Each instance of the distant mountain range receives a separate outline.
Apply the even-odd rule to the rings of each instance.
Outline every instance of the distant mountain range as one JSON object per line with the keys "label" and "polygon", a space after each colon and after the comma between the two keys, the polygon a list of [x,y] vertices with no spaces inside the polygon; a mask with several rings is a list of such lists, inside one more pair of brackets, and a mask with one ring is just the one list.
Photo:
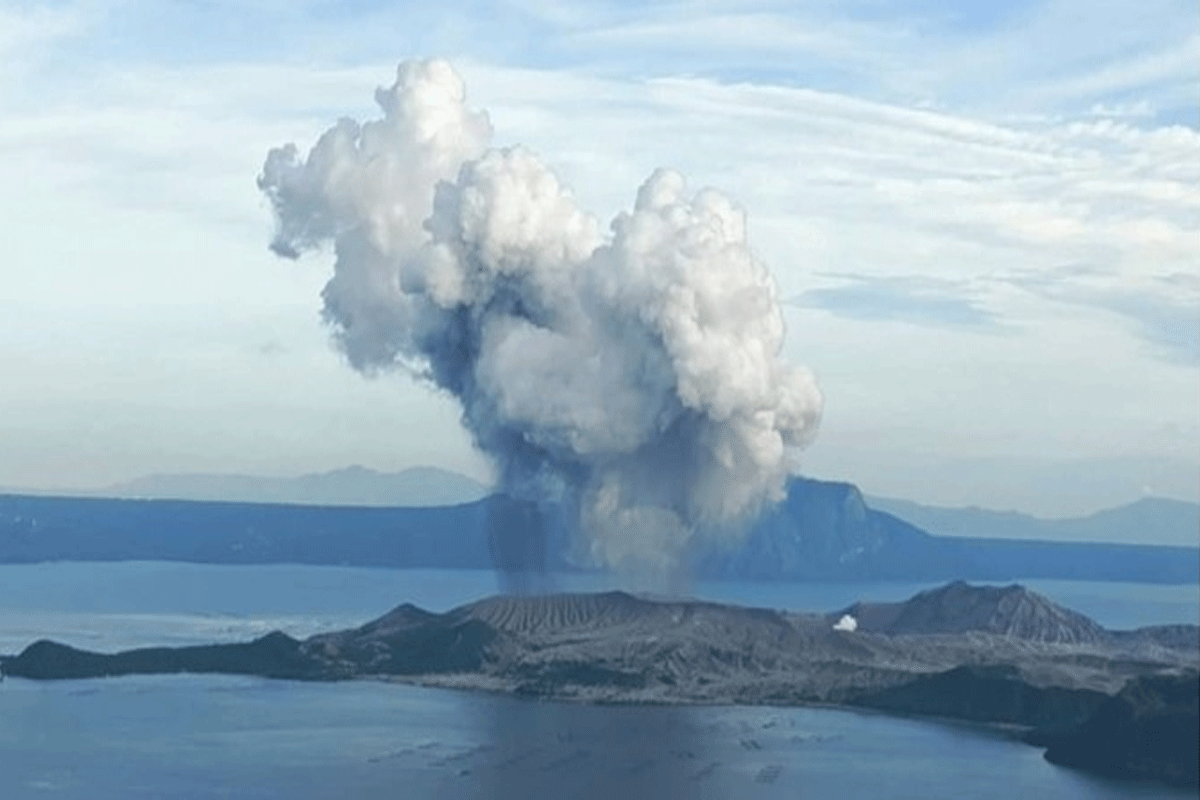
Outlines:
{"label": "distant mountain range", "polygon": [[[493,495],[470,503],[438,507],[361,507],[0,495],[0,563],[25,563],[58,560],[157,560],[236,564],[288,563],[406,568],[500,568],[514,577],[542,571],[575,571],[592,569],[572,556],[574,542],[553,508],[543,517],[528,504]],[[688,554],[692,573],[700,577],[760,580],[1001,580],[1038,578],[1183,583],[1200,581],[1200,552],[1198,548],[934,536],[892,515],[870,508],[854,485],[797,478],[790,482],[786,500],[760,520],[736,549],[707,547]]]}
{"label": "distant mountain range", "polygon": [[[460,505],[481,500],[491,491],[489,487],[460,473],[434,467],[419,466],[396,472],[383,472],[356,465],[336,470],[293,477],[272,477],[213,473],[151,475],[85,492],[30,492],[0,489],[0,494],[49,494],[138,499],[163,499],[300,505],[378,507],[430,507]],[[1151,497],[1077,518],[1047,519],[1013,511],[1000,511],[976,507],[954,508],[925,505],[902,499],[869,496],[863,500],[872,510],[884,512],[933,535],[971,538],[1172,545],[1190,547],[1200,544],[1200,504],[1164,498]]]}
{"label": "distant mountain range", "polygon": [[891,514],[935,535],[1006,539],[1029,539],[1083,542],[1114,542],[1195,546],[1200,542],[1200,504],[1164,498],[1148,497],[1123,506],[1102,510],[1087,516],[1064,519],[1045,519],[1010,511],[998,511],[974,507],[952,508],[921,505],[907,500],[872,497],[867,500],[872,508]]}
{"label": "distant mountain range", "polygon": [[355,465],[336,470],[293,477],[268,477],[233,474],[161,474],[142,477],[88,493],[90,495],[116,498],[165,499],[334,506],[405,507],[455,505],[479,500],[489,492],[488,487],[462,474],[434,467],[415,467],[396,472],[381,472]]}
{"label": "distant mountain range", "polygon": [[797,478],[791,481],[785,501],[766,515],[754,526],[740,548],[728,551],[710,550],[696,556],[698,572],[715,577],[770,580],[938,580],[959,578],[981,580],[1035,579],[1123,580],[1177,583],[1200,579],[1200,550],[1194,540],[1191,546],[1160,546],[934,535],[894,515],[872,508],[853,484]]}

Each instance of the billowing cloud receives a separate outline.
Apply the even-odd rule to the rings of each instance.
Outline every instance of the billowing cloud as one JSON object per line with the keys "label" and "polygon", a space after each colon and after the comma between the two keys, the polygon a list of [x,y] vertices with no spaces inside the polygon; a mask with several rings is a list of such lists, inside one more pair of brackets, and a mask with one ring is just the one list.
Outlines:
{"label": "billowing cloud", "polygon": [[602,563],[670,567],[697,531],[727,531],[781,495],[795,452],[815,435],[823,401],[811,374],[780,359],[785,330],[774,279],[748,246],[744,211],[715,190],[692,192],[679,173],[659,169],[639,187],[633,208],[614,218],[606,231],[577,205],[571,192],[530,152],[522,148],[492,149],[489,117],[466,106],[463,82],[445,61],[402,63],[394,86],[375,93],[383,117],[361,124],[345,118],[325,133],[303,159],[293,144],[270,151],[259,181],[279,220],[271,249],[287,258],[332,241],[335,272],[323,291],[325,316],[350,364],[367,374],[400,369],[456,397],[475,444],[493,459],[508,493],[531,500],[553,500],[575,510],[581,558]]}

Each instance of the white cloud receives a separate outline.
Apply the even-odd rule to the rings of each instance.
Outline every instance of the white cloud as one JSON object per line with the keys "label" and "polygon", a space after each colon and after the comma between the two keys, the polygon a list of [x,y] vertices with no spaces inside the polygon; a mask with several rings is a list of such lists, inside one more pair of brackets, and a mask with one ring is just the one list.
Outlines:
{"label": "white cloud", "polygon": [[[1193,250],[1200,233],[1200,135],[1194,127],[1155,125],[1155,112],[1200,83],[1178,54],[1196,51],[1194,25],[1180,33],[1178,10],[1109,2],[1076,25],[1069,5],[1042,3],[975,34],[913,12],[843,21],[833,5],[797,11],[789,3],[706,12],[686,3],[644,12],[607,5],[509,6],[514,26],[545,27],[534,57],[471,44],[480,20],[463,13],[434,37],[459,52],[471,102],[489,108],[501,144],[522,142],[545,157],[601,219],[630,204],[635,187],[656,165],[671,165],[738,198],[749,210],[751,239],[790,296],[846,285],[846,278],[955,296],[1002,327],[989,331],[914,325],[911,318],[856,318],[828,309],[792,309],[790,353],[818,369],[828,396],[827,421],[810,464],[834,463],[826,453],[877,448],[945,455],[1173,454],[1200,439],[1196,369],[1162,338],[1200,307]],[[277,264],[265,250],[271,220],[253,185],[267,148],[290,138],[305,146],[338,115],[363,115],[373,87],[390,81],[395,60],[423,47],[411,25],[387,39],[359,19],[333,19],[326,50],[305,50],[321,30],[300,13],[267,2],[255,15],[290,14],[299,49],[284,59],[242,51],[176,60],[158,53],[75,65],[69,81],[60,80],[69,42],[105,28],[105,5],[65,6],[53,14],[0,10],[0,61],[23,67],[0,88],[0,234],[7,249],[1,267],[0,365],[13,388],[0,401],[0,483],[103,482],[105,453],[125,436],[173,444],[132,450],[115,472],[220,468],[296,472],[357,461],[390,466],[437,458],[435,440],[456,465],[472,461],[452,411],[397,380],[365,385],[338,364],[315,320],[326,263]],[[385,416],[390,397],[396,402],[396,434],[388,445],[354,420],[365,405]],[[687,76],[677,55],[718,43],[710,73]],[[72,479],[53,466],[74,440],[92,443]],[[268,359],[258,349],[269,340],[287,350]],[[839,66],[825,84],[813,63]],[[33,66],[48,60],[60,65],[43,76]],[[1101,26],[1116,38],[1087,40]],[[212,14],[240,13],[220,3]]]}

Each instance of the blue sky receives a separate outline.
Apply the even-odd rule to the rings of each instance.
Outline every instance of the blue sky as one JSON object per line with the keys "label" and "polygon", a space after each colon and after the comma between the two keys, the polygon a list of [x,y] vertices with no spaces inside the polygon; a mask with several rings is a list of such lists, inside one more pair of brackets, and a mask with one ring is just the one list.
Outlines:
{"label": "blue sky", "polygon": [[[433,4],[84,0],[0,4],[0,242],[0,486],[95,486],[150,472],[219,471],[292,474],[360,463],[387,470],[425,462],[484,476],[451,404],[398,375],[367,382],[341,364],[317,318],[329,254],[282,264],[266,250],[272,219],[253,182],[268,148],[289,140],[304,147],[339,116],[370,117],[374,87],[391,82],[397,61],[414,56],[449,56],[467,80],[470,103],[489,109],[499,145],[522,143],[540,154],[601,220],[630,205],[639,183],[658,165],[672,166],[735,197],[747,210],[752,243],[774,271],[787,302],[788,356],[813,368],[826,395],[826,421],[803,464],[811,474],[855,480],[873,493],[1064,514],[1156,493],[1193,498],[1200,489],[1200,280],[1195,245],[1200,239],[1200,10],[1188,2],[851,3],[731,2],[622,3],[448,2]],[[1053,477],[1090,471],[1095,478],[1056,492]]]}

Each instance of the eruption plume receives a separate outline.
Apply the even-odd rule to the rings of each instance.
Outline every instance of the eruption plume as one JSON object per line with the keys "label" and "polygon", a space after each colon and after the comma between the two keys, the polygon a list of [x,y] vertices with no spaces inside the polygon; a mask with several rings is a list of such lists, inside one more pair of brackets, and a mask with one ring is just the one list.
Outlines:
{"label": "eruption plume", "polygon": [[713,190],[692,193],[678,173],[659,169],[639,188],[632,211],[619,213],[605,233],[547,167],[522,147],[490,149],[492,129],[486,113],[467,108],[463,82],[447,62],[433,60],[401,63],[393,86],[375,91],[382,118],[361,124],[344,118],[322,136],[303,160],[294,144],[270,150],[258,182],[278,219],[272,250],[289,258],[332,241],[335,255],[334,273],[323,291],[324,316],[352,367],[367,374],[400,369],[449,393],[461,404],[463,422],[479,448],[495,462],[503,490],[516,498],[566,509],[574,532],[573,558],[597,564],[671,568],[697,537],[727,535],[766,504],[780,499],[797,449],[812,439],[823,401],[810,373],[781,360],[784,325],[773,278],[747,245],[745,213]]}

